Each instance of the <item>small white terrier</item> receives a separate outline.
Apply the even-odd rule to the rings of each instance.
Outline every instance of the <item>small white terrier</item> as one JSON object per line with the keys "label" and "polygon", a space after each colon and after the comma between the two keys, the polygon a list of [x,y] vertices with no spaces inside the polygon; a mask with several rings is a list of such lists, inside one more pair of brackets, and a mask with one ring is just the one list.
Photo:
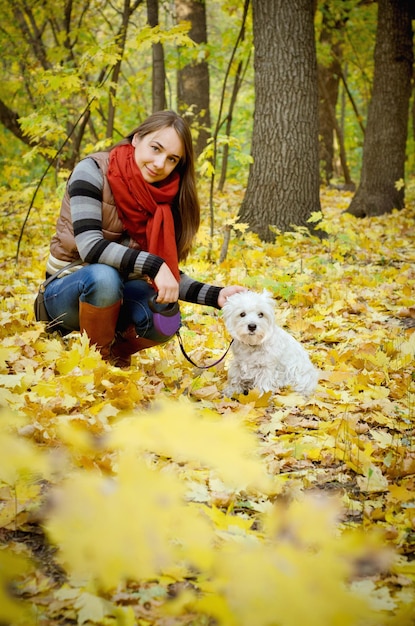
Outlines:
{"label": "small white terrier", "polygon": [[257,388],[260,393],[274,392],[287,385],[304,396],[309,396],[314,392],[319,378],[319,371],[313,366],[305,349],[290,335],[276,324],[275,319],[274,301],[266,290],[260,294],[249,291],[237,293],[229,297],[222,310],[225,324],[233,340],[232,347],[233,357],[228,370],[228,385],[225,391],[227,395],[246,393],[251,389]]}

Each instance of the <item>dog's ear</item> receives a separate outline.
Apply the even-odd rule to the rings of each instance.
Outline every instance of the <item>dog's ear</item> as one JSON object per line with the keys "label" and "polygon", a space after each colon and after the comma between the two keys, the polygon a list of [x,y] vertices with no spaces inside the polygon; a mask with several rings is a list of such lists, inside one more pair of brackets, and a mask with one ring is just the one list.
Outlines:
{"label": "dog's ear", "polygon": [[222,315],[225,321],[226,322],[229,318],[231,314],[232,308],[233,310],[233,305],[231,301],[229,301],[229,298],[228,298],[225,303],[221,310]]}
{"label": "dog's ear", "polygon": [[272,294],[266,289],[264,289],[262,293],[263,296],[268,299],[271,305],[274,306],[274,300]]}
{"label": "dog's ear", "polygon": [[244,292],[237,292],[227,297],[225,303],[222,308],[222,311],[231,309],[231,308],[235,307],[236,304],[244,294],[248,293],[246,291]]}

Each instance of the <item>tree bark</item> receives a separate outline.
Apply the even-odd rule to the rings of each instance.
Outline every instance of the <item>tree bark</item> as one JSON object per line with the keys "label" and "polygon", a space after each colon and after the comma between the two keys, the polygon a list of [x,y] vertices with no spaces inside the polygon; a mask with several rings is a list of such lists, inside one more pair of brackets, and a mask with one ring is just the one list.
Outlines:
{"label": "tree bark", "polygon": [[[323,125],[326,130],[331,132],[326,134],[324,141],[325,150],[322,154],[326,154],[327,159],[322,159],[325,164],[326,179],[326,183],[329,184],[333,174],[334,145],[333,138],[333,132],[336,134],[339,148],[339,156],[344,178],[345,186],[350,189],[355,189],[354,184],[351,178],[347,162],[346,152],[344,142],[343,133],[336,117],[335,104],[327,91],[323,76],[319,75],[319,86],[324,99],[324,109],[327,119]],[[320,134],[322,134],[322,104],[320,101]]]}
{"label": "tree bark", "polygon": [[[319,125],[320,147],[320,157],[325,182],[329,184],[334,172],[334,133],[338,135],[339,141],[339,127],[336,121],[335,114],[338,97],[341,69],[342,47],[342,34],[347,18],[347,13],[334,18],[328,2],[324,2],[321,7],[322,15],[322,26],[320,36],[320,42],[329,46],[331,53],[331,59],[328,65],[319,64],[318,68],[320,96],[319,103]],[[350,176],[348,171],[344,150],[340,156],[346,184],[350,184]]]}
{"label": "tree bark", "polygon": [[306,226],[311,212],[320,211],[319,186],[318,97],[317,67],[314,32],[314,6],[307,0],[253,0],[253,14],[255,86],[255,105],[252,147],[253,163],[250,168],[247,189],[240,211],[239,220],[249,223],[250,228],[266,241],[271,241],[275,238],[270,226],[283,231],[291,230],[293,225]]}
{"label": "tree bark", "polygon": [[[239,91],[243,81],[244,74],[250,62],[250,54],[243,64],[242,59],[238,62],[234,78],[226,119],[225,136],[230,137],[232,128],[233,114],[236,104]],[[223,148],[221,169],[220,180],[218,186],[218,190],[223,191],[225,183],[226,177],[229,153],[229,144],[225,144]],[[250,3],[250,0],[244,0],[244,5],[241,28],[237,41],[234,48],[234,53],[241,42],[244,41],[245,35],[246,22]],[[223,90],[226,86],[226,82],[225,82]]]}
{"label": "tree bark", "polygon": [[[163,46],[160,42],[152,44],[152,109],[153,113],[162,110],[166,109],[167,103],[165,91],[166,74],[165,72],[164,53]],[[153,28],[159,24],[158,4],[158,0],[147,0],[147,13],[149,25]]]}
{"label": "tree bark", "polygon": [[394,209],[402,209],[404,205],[404,187],[396,183],[404,179],[406,142],[407,136],[413,62],[413,36],[411,20],[411,0],[378,0],[378,22],[375,49],[375,60],[373,88],[369,109],[363,149],[362,169],[359,187],[347,211],[358,217],[373,216],[389,213]]}
{"label": "tree bark", "polygon": [[32,142],[28,136],[24,135],[19,122],[19,114],[13,110],[9,107],[0,99],[0,123],[19,139],[26,144],[30,146],[34,146],[38,144],[36,142]]}
{"label": "tree bark", "polygon": [[[179,111],[189,113],[190,109],[194,128],[198,131],[195,143],[195,151],[197,156],[203,151],[211,134],[210,129],[211,124],[210,111],[210,85],[208,64],[206,58],[185,65],[179,69],[177,76],[177,87],[178,107]],[[205,0],[175,0],[177,21],[189,21],[191,25],[189,33],[190,38],[197,44],[207,44],[207,29]]]}
{"label": "tree bark", "polygon": [[124,0],[122,15],[122,22],[120,30],[120,34],[118,40],[118,46],[121,57],[117,62],[112,71],[112,83],[109,92],[109,98],[107,122],[106,137],[108,138],[112,138],[114,129],[115,113],[116,107],[116,98],[121,69],[127,34],[128,25],[130,16],[130,0]]}

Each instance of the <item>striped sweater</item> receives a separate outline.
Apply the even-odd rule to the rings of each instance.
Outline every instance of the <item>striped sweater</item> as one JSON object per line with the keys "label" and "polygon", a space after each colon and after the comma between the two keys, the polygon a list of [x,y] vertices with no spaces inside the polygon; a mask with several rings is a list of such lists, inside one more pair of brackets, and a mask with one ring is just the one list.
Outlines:
{"label": "striped sweater", "polygon": [[[51,242],[50,253],[47,265],[47,273],[52,274],[78,258],[84,263],[103,263],[118,269],[122,275],[130,279],[148,277],[154,279],[164,261],[158,256],[139,249],[125,232],[118,216],[113,197],[105,174],[108,166],[109,153],[103,152],[94,154],[78,163],[71,174],[57,223],[56,232]],[[198,282],[181,272],[179,291],[180,300],[219,308],[218,298],[221,287]],[[76,271],[77,265],[69,271]]]}

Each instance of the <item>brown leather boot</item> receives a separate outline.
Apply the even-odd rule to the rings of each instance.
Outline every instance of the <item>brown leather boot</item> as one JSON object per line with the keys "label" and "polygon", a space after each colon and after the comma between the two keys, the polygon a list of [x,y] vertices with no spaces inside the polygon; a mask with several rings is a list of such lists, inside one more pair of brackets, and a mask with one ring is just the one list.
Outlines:
{"label": "brown leather boot", "polygon": [[114,339],[116,325],[118,320],[121,305],[121,301],[118,301],[112,305],[105,307],[98,307],[79,300],[79,322],[81,332],[86,331],[91,343],[96,345],[104,360],[110,360],[111,345]]}
{"label": "brown leather boot", "polygon": [[128,368],[131,364],[131,356],[137,352],[153,346],[160,345],[159,343],[148,339],[137,336],[134,325],[130,325],[124,332],[116,334],[115,340],[111,347],[111,360],[112,364],[121,368]]}

